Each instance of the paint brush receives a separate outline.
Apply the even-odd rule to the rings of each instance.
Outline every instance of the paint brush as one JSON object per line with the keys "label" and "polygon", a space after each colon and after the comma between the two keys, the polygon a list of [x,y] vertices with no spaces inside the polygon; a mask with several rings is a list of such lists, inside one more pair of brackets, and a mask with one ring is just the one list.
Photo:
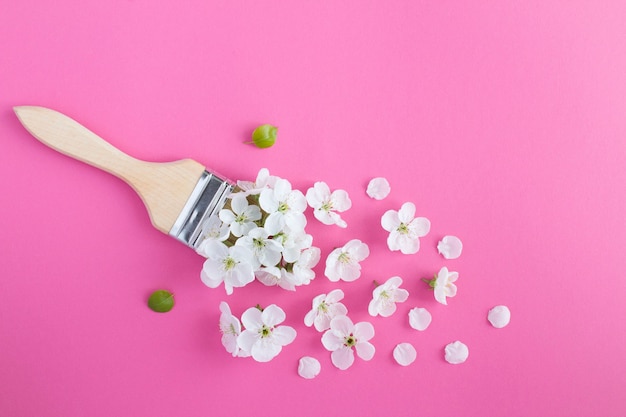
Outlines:
{"label": "paint brush", "polygon": [[202,164],[190,159],[186,159],[163,163],[143,161],[132,157],[119,150],[79,123],[69,117],[51,109],[35,106],[18,106],[13,108],[22,125],[39,141],[59,152],[115,175],[124,181],[136,191],[146,206],[151,221],[155,228],[173,237],[192,248],[197,249],[209,218],[220,211],[234,186],[232,182],[219,176],[205,168]]}

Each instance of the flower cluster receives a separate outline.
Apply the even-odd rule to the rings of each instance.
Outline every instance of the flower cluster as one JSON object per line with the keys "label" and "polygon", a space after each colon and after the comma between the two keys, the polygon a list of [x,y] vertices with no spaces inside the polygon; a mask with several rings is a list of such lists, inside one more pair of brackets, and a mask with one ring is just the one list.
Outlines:
{"label": "flower cluster", "polygon": [[[344,228],[348,225],[339,214],[349,209],[352,203],[344,190],[331,191],[327,184],[318,181],[304,193],[293,189],[287,180],[270,175],[268,169],[262,169],[254,182],[238,181],[238,189],[230,198],[228,205],[206,223],[198,252],[206,257],[200,277],[207,286],[214,288],[224,284],[227,294],[256,280],[266,285],[274,285],[293,291],[297,286],[309,284],[315,277],[315,269],[321,258],[321,250],[313,245],[313,237],[305,232],[306,223],[305,210],[310,207],[315,218],[324,224]],[[376,331],[370,322],[354,322],[348,315],[348,309],[342,302],[345,294],[340,288],[312,298],[311,308],[304,317],[304,324],[321,333],[321,344],[330,354],[331,363],[340,370],[351,368],[357,356],[366,361],[373,359],[376,350],[371,341]],[[285,312],[274,304],[264,309],[253,307],[245,311],[240,320],[233,315],[227,303],[221,302],[220,328],[225,349],[235,357],[250,357],[261,362],[268,362],[297,337],[295,329],[281,324],[285,319]],[[430,232],[431,223],[426,217],[416,217],[416,205],[407,201],[397,210],[387,210],[380,219],[381,226],[388,232],[387,243],[389,250],[408,255],[418,253],[421,239]],[[331,282],[353,282],[362,276],[361,263],[371,255],[369,245],[358,239],[352,239],[332,250],[326,258],[324,274]],[[408,300],[409,295],[400,276],[393,276],[381,284],[377,282],[366,310],[372,317],[389,317],[397,311],[397,304]],[[444,266],[430,279],[423,279],[433,291],[435,300],[444,306],[457,292],[458,273]],[[454,236],[444,236],[437,245],[437,251],[446,260],[459,258],[463,248],[461,240]],[[408,311],[408,325],[418,331],[425,331],[432,323],[432,314],[424,307],[415,307]],[[453,364],[463,363],[469,356],[469,348],[458,340],[444,348],[445,360]],[[392,353],[398,365],[407,366],[416,361],[417,353],[411,343],[398,343]],[[307,380],[320,374],[321,364],[316,358],[304,356],[299,359],[298,374]],[[369,184],[366,192],[372,199],[381,200],[389,195],[390,185],[384,178],[374,178]],[[488,321],[496,328],[506,327],[510,319],[510,312],[506,306],[495,306],[489,313]]]}
{"label": "flower cluster", "polygon": [[276,285],[284,289],[293,291],[297,286],[309,284],[315,277],[313,269],[320,260],[320,249],[312,245],[314,238],[304,230],[307,222],[304,212],[309,205],[313,208],[315,217],[325,224],[335,224],[344,228],[346,224],[337,213],[349,209],[352,203],[344,190],[331,191],[326,183],[318,182],[306,192],[306,197],[301,191],[293,189],[288,180],[272,175],[265,168],[260,170],[255,182],[239,181],[237,191],[231,195],[227,206],[216,215],[207,220],[197,251],[206,258],[201,274],[201,279],[208,287],[215,288],[223,283],[227,294],[232,294],[234,287],[242,287],[256,280],[268,286]]}

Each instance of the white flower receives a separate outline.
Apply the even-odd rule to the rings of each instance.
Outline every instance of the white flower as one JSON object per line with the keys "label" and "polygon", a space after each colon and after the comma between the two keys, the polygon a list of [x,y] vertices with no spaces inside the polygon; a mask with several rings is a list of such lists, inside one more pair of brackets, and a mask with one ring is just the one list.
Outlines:
{"label": "white flower", "polygon": [[454,297],[457,292],[457,288],[454,283],[458,278],[459,274],[456,272],[449,271],[447,267],[442,267],[439,272],[430,283],[434,290],[434,296],[437,301],[442,304],[447,305],[446,297]]}
{"label": "white flower", "polygon": [[432,321],[432,316],[429,311],[424,308],[415,307],[409,311],[409,323],[412,328],[419,331],[423,331],[426,330]]}
{"label": "white flower", "polygon": [[265,222],[264,226],[271,236],[280,232],[286,225],[293,230],[303,230],[306,224],[306,218],[303,213],[307,205],[305,196],[298,190],[292,190],[291,184],[286,179],[277,179],[274,188],[266,188],[261,191],[259,202],[262,209],[269,214]]}
{"label": "white flower", "polygon": [[321,369],[321,365],[319,361],[312,357],[306,356],[299,359],[298,374],[303,378],[308,379],[312,379],[316,377],[320,373]]}
{"label": "white flower", "polygon": [[296,335],[295,329],[289,326],[278,326],[286,319],[285,312],[279,307],[273,304],[262,311],[255,307],[250,308],[244,312],[241,319],[245,329],[238,338],[238,344],[241,349],[250,353],[254,360],[261,362],[266,362],[271,360],[281,352],[283,346],[290,344],[295,339]]}
{"label": "white flower", "polygon": [[488,314],[488,321],[491,323],[493,327],[498,328],[502,328],[508,325],[511,317],[511,313],[508,307],[503,305],[493,307]]}
{"label": "white flower", "polygon": [[427,218],[421,217],[415,218],[415,204],[406,201],[401,207],[400,211],[391,210],[387,211],[382,217],[381,222],[382,227],[390,233],[387,240],[387,244],[390,250],[395,251],[399,250],[404,254],[413,254],[419,251],[419,238],[427,235],[430,230],[430,222]]}
{"label": "white flower", "polygon": [[402,366],[407,366],[414,362],[416,358],[417,354],[415,348],[409,343],[400,343],[394,348],[393,352],[393,356],[397,363]]}
{"label": "white flower", "polygon": [[233,287],[242,287],[254,280],[254,273],[252,265],[253,255],[248,249],[240,246],[233,246],[229,248],[224,244],[215,240],[207,242],[206,249],[207,259],[204,263],[201,275],[202,280],[209,288],[217,288],[223,281],[227,294],[232,294]]}
{"label": "white flower", "polygon": [[208,241],[213,240],[222,241],[226,240],[229,236],[230,232],[228,225],[222,222],[217,215],[214,215],[209,217],[204,225],[200,235],[201,242],[196,250],[198,254],[206,257],[206,251],[205,246]]}
{"label": "white flower", "polygon": [[385,178],[381,177],[377,177],[372,179],[369,183],[366,191],[367,195],[372,198],[377,200],[381,200],[385,198],[389,195],[391,189],[389,183]]}
{"label": "white flower", "polygon": [[316,182],[313,187],[308,189],[306,195],[306,201],[314,210],[314,217],[326,225],[330,225],[335,224],[340,227],[345,228],[348,224],[335,212],[343,212],[349,209],[352,204],[347,192],[343,190],[336,190],[331,193],[328,185],[323,182]]}
{"label": "white flower", "polygon": [[231,210],[227,209],[220,210],[219,217],[225,224],[229,225],[231,233],[235,236],[239,237],[246,234],[251,230],[256,227],[255,221],[261,219],[261,215],[260,208],[255,205],[249,205],[245,195],[234,195],[231,200]]}
{"label": "white flower", "polygon": [[287,227],[286,227],[272,238],[276,240],[283,246],[282,255],[285,262],[290,263],[296,262],[300,257],[302,251],[312,246],[313,238],[310,234],[305,233],[304,229],[298,230],[293,230]]}
{"label": "white flower", "polygon": [[344,292],[340,289],[335,289],[326,294],[322,294],[315,297],[312,302],[312,309],[305,315],[304,322],[306,326],[310,327],[314,325],[315,329],[320,332],[329,329],[331,320],[335,317],[339,316],[346,315],[348,311],[344,304],[340,302],[344,297]]}
{"label": "white flower", "polygon": [[262,168],[258,173],[255,182],[245,181],[237,181],[238,188],[244,190],[235,194],[236,195],[241,194],[245,196],[250,195],[255,195],[260,193],[264,189],[269,187],[270,188],[274,185],[278,177],[270,175],[268,168]]}
{"label": "white flower", "polygon": [[296,282],[300,285],[308,285],[315,277],[315,273],[313,269],[319,262],[321,255],[320,249],[316,247],[310,247],[302,251],[299,258],[293,265],[293,275]]}
{"label": "white flower", "polygon": [[227,352],[231,353],[233,357],[242,357],[249,356],[249,353],[242,351],[237,344],[237,339],[241,332],[241,325],[239,319],[232,314],[229,305],[225,302],[221,302],[219,306],[221,313],[219,320],[219,326],[222,334],[221,341]]}
{"label": "white flower", "polygon": [[461,254],[463,246],[461,241],[458,237],[454,236],[446,236],[438,243],[437,248],[438,252],[446,259],[454,259],[458,258]]}
{"label": "white flower", "polygon": [[385,283],[377,286],[373,291],[373,297],[369,304],[368,312],[372,316],[379,315],[383,317],[390,317],[396,310],[396,302],[403,302],[407,300],[409,295],[407,290],[399,288],[402,283],[402,279],[398,276],[394,276],[386,281]]}
{"label": "white flower", "polygon": [[326,263],[325,274],[330,280],[335,282],[341,279],[345,281],[353,281],[359,278],[361,273],[361,267],[359,263],[368,257],[370,252],[368,245],[357,239],[353,239],[347,243],[342,248],[338,248],[332,251],[327,258]]}
{"label": "white flower", "polygon": [[325,348],[331,352],[331,360],[334,365],[341,370],[348,369],[354,362],[354,348],[358,356],[362,359],[367,361],[372,359],[375,353],[375,348],[369,341],[374,335],[374,327],[369,322],[362,322],[354,324],[347,316],[337,316],[330,321],[330,329],[325,332],[322,337],[322,343]]}
{"label": "white flower", "polygon": [[469,355],[469,350],[467,346],[463,343],[459,341],[454,342],[449,344],[445,347],[445,360],[449,363],[454,364],[458,364],[462,363],[466,361]]}
{"label": "white flower", "polygon": [[264,228],[256,227],[249,231],[246,235],[241,237],[237,240],[236,245],[245,247],[253,253],[255,258],[258,262],[258,264],[265,266],[274,266],[278,264],[282,256],[283,247],[278,241],[269,238],[268,232]]}

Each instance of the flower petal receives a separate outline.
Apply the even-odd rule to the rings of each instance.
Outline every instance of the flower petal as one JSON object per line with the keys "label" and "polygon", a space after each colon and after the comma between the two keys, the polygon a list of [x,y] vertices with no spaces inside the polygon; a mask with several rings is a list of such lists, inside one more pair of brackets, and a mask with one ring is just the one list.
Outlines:
{"label": "flower petal", "polygon": [[374,337],[375,333],[374,327],[371,323],[367,322],[360,322],[355,324],[353,333],[357,340],[360,341],[365,342],[369,340]]}
{"label": "flower petal", "polygon": [[385,178],[382,177],[372,178],[368,184],[366,192],[368,196],[376,200],[381,200],[385,198],[389,195],[391,189],[389,183]]}
{"label": "flower petal", "polygon": [[[346,316],[337,316],[331,320],[330,326],[331,330],[335,332],[338,335],[347,336],[354,331],[356,333],[356,328],[350,318]],[[372,337],[373,335],[373,328],[372,330]]]}
{"label": "flower petal", "polygon": [[306,356],[301,358],[300,357],[298,368],[298,373],[302,378],[307,379],[312,379],[316,377],[320,373],[321,369],[321,365],[319,361],[312,357]]}
{"label": "flower petal", "polygon": [[281,352],[282,348],[281,344],[275,344],[270,340],[261,338],[253,345],[250,351],[253,358],[254,359],[259,362],[267,362],[274,358]]}
{"label": "flower petal", "polygon": [[343,299],[344,297],[344,292],[340,289],[336,289],[331,291],[326,295],[325,299],[326,303],[330,304],[331,303],[335,303]]}
{"label": "flower petal", "polygon": [[427,218],[423,217],[419,217],[411,220],[410,228],[415,232],[418,237],[422,237],[426,236],[429,232],[431,227],[431,223]]}
{"label": "flower petal", "polygon": [[352,204],[348,194],[345,190],[338,189],[338,190],[333,191],[330,197],[333,206],[333,210],[340,212],[346,211],[351,208]]}
{"label": "flower petal", "polygon": [[419,331],[425,331],[432,322],[432,316],[429,311],[424,308],[416,307],[409,311],[409,323],[412,328]]}
{"label": "flower petal", "polygon": [[358,342],[355,346],[356,351],[358,356],[362,359],[368,361],[372,359],[375,353],[375,346],[368,342]]}
{"label": "flower petal", "polygon": [[488,314],[488,319],[492,326],[496,328],[502,328],[508,325],[511,317],[511,313],[508,307],[503,305],[493,307]]}
{"label": "flower petal", "polygon": [[408,224],[414,219],[415,215],[416,208],[414,204],[411,202],[405,202],[401,207],[399,211],[398,212],[398,217],[400,221],[400,222]]}
{"label": "flower petal", "polygon": [[255,331],[263,327],[262,313],[259,309],[255,307],[251,307],[244,312],[241,317],[241,321],[243,325],[246,329],[251,331]]}
{"label": "flower petal", "polygon": [[381,218],[381,225],[383,229],[389,232],[393,231],[395,229],[399,226],[401,222],[398,215],[398,212],[394,210],[389,210],[385,212]]}
{"label": "flower petal", "polygon": [[272,304],[265,308],[261,314],[261,319],[263,323],[269,327],[273,327],[280,323],[281,323],[285,320],[286,316],[285,312],[281,308],[274,304]]}
{"label": "flower petal", "polygon": [[402,366],[407,366],[414,362],[416,358],[417,354],[415,348],[409,343],[400,343],[394,348],[393,352],[393,356],[397,363]]}
{"label": "flower petal", "polygon": [[334,366],[341,370],[345,370],[349,368],[353,364],[354,360],[354,353],[352,349],[344,346],[336,350],[331,353],[331,360]]}
{"label": "flower petal", "polygon": [[463,343],[459,341],[454,342],[449,344],[445,347],[445,360],[449,363],[454,364],[458,364],[462,363],[466,361],[469,355],[469,350],[467,346]]}
{"label": "flower petal", "polygon": [[295,340],[297,334],[296,330],[292,327],[288,326],[277,326],[272,332],[272,340],[273,342],[282,346],[285,346],[291,343]]}
{"label": "flower petal", "polygon": [[334,351],[341,348],[344,344],[344,338],[331,329],[326,331],[322,336],[321,341],[324,348],[330,351]]}
{"label": "flower petal", "polygon": [[461,241],[458,237],[454,236],[444,236],[437,246],[438,253],[442,255],[445,259],[456,259],[461,255],[462,251],[463,245]]}

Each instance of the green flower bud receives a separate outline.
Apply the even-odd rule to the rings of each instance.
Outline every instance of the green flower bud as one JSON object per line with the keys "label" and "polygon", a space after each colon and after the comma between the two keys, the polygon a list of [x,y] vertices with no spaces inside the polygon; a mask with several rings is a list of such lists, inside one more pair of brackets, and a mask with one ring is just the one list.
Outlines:
{"label": "green flower bud", "polygon": [[252,136],[252,141],[257,147],[262,148],[267,148],[273,146],[276,140],[277,131],[277,127],[269,124],[265,124],[258,127],[253,131]]}
{"label": "green flower bud", "polygon": [[156,312],[162,312],[160,313],[169,312],[173,308],[174,304],[174,299],[173,294],[166,290],[158,290],[153,292],[150,296],[148,300],[148,305],[150,309]]}

